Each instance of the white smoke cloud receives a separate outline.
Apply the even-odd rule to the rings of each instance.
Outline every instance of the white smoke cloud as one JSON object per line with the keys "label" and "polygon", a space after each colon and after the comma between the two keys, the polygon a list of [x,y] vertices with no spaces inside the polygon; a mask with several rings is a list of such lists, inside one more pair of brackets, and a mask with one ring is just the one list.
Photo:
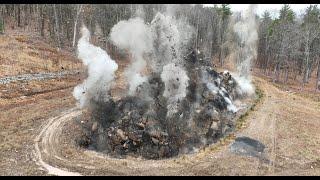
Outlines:
{"label": "white smoke cloud", "polygon": [[153,61],[151,65],[154,71],[161,71],[163,66],[169,63],[177,63],[182,64],[182,55],[185,53],[188,42],[189,43],[194,32],[194,30],[186,21],[181,19],[177,19],[173,16],[164,14],[158,12],[155,16],[151,23],[151,27],[153,35],[154,43],[154,56]]}
{"label": "white smoke cloud", "polygon": [[234,79],[235,79],[239,86],[237,89],[237,93],[241,95],[251,95],[255,93],[255,89],[254,86],[253,86],[250,78],[247,78],[243,76],[239,76],[238,74],[234,74],[232,75]]}
{"label": "white smoke cloud", "polygon": [[[221,78],[213,79],[207,73],[203,73],[202,76],[202,81],[206,84],[207,88],[211,91],[212,94],[216,95],[218,94],[222,96],[227,103],[227,110],[232,112],[234,113],[238,111],[238,109],[234,104],[232,98],[233,97],[228,97],[226,96],[228,93],[226,89],[220,85],[221,83]],[[228,71],[225,71],[224,74],[228,73]]]}
{"label": "white smoke cloud", "polygon": [[186,95],[186,89],[188,85],[189,78],[186,73],[186,71],[177,65],[173,63],[169,63],[171,64],[168,64],[163,67],[163,71],[161,74],[161,78],[165,85],[164,97],[169,98],[171,98],[171,100],[176,101],[183,99]]}
{"label": "white smoke cloud", "polygon": [[233,103],[231,99],[223,95],[224,99],[227,103],[228,105],[227,104],[227,109],[228,111],[232,111],[234,113],[238,111],[238,109]]}
{"label": "white smoke cloud", "polygon": [[179,5],[177,4],[166,4],[165,7],[165,14],[169,16],[173,16],[171,17],[175,16],[176,13],[178,8],[179,8]]}
{"label": "white smoke cloud", "polygon": [[219,88],[213,83],[207,82],[209,83],[206,83],[207,88],[214,94],[217,94],[219,92]]}
{"label": "white smoke cloud", "polygon": [[186,52],[187,44],[189,43],[194,32],[194,29],[185,21],[181,19],[176,19],[174,16],[176,10],[176,6],[166,6],[166,14],[157,13],[154,18],[151,22],[151,29],[153,34],[154,44],[154,49],[153,58],[151,62],[151,66],[154,72],[161,72],[161,78],[165,85],[165,90],[163,96],[168,99],[167,106],[168,111],[166,116],[171,116],[178,111],[178,103],[186,97],[189,78],[185,70],[182,66],[184,60],[182,55]]}
{"label": "white smoke cloud", "polygon": [[255,16],[255,11],[258,5],[250,5],[249,9],[244,12],[242,12],[240,20],[234,26],[234,31],[237,35],[240,41],[239,44],[240,44],[237,48],[237,66],[238,76],[235,76],[235,78],[238,82],[241,89],[242,90],[238,90],[244,94],[254,94],[254,88],[251,83],[251,78],[250,74],[251,66],[252,61],[257,57],[257,42],[258,38],[257,27]]}
{"label": "white smoke cloud", "polygon": [[129,83],[129,95],[133,95],[137,87],[138,86],[147,80],[147,77],[142,75],[141,71],[145,69],[147,64],[144,58],[144,54],[152,52],[153,48],[153,41],[152,34],[150,29],[139,16],[135,18],[132,18],[128,20],[124,20],[119,22],[111,29],[110,38],[113,43],[118,47],[122,49],[126,49],[129,50],[132,56],[132,63],[125,71],[125,75]]}
{"label": "white smoke cloud", "polygon": [[75,87],[73,92],[73,96],[77,99],[81,107],[87,106],[89,99],[101,99],[101,98],[105,99],[109,98],[108,92],[111,86],[114,79],[114,74],[118,67],[117,63],[109,57],[109,56],[105,51],[100,48],[93,45],[89,43],[90,37],[90,32],[84,25],[81,30],[82,37],[79,39],[77,49],[78,57],[88,69],[88,76],[86,80],[81,84]]}
{"label": "white smoke cloud", "polygon": [[145,13],[143,7],[144,6],[140,4],[136,6],[138,7],[137,8],[134,15],[137,17],[139,17],[143,19],[145,19]]}
{"label": "white smoke cloud", "polygon": [[161,74],[161,78],[162,80],[165,84],[165,90],[163,96],[167,98],[168,98],[168,114],[170,115],[173,113],[177,112],[176,106],[182,99],[186,97],[189,78],[186,73],[186,71],[182,68],[173,63],[172,63],[165,65]]}
{"label": "white smoke cloud", "polygon": [[[132,18],[128,20],[121,21],[114,26],[111,30],[110,37],[111,41],[119,48],[129,50],[132,55],[132,64],[126,69],[125,74],[129,83],[129,89],[128,94],[133,96],[138,86],[147,80],[147,76],[142,75],[141,73],[147,66],[150,66],[154,72],[160,73],[163,71],[165,72],[169,69],[162,69],[166,65],[171,68],[170,63],[181,63],[183,51],[186,47],[186,45],[190,40],[194,29],[184,21],[175,19],[173,16],[165,15],[161,13],[157,13],[149,26],[139,17]],[[180,70],[183,72],[175,74],[184,76],[185,71],[181,68],[175,69],[176,71]],[[146,54],[152,54],[147,63],[145,59]],[[170,79],[162,78],[166,85],[171,84],[165,81]],[[178,86],[186,88],[182,83]],[[179,77],[181,80],[185,79],[185,77]]]}

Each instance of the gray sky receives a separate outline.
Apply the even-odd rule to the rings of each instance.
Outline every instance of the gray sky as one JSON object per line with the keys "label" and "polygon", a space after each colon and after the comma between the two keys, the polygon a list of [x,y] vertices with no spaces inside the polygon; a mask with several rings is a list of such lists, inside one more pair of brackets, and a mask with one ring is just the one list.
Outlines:
{"label": "gray sky", "polygon": [[[278,17],[279,13],[279,11],[283,5],[284,4],[258,4],[257,10],[257,14],[260,15],[262,15],[265,10],[268,10],[271,14],[274,17]],[[304,12],[305,8],[306,8],[311,4],[289,4],[289,5],[295,13],[299,14],[298,15]],[[231,10],[234,11],[241,11],[247,9],[249,6],[249,4],[230,4]],[[204,6],[212,6],[215,4],[204,4]]]}

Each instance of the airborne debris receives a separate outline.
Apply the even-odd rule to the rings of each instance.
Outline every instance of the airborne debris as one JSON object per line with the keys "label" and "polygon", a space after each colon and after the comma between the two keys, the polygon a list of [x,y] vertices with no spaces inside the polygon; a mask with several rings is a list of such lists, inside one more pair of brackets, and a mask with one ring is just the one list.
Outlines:
{"label": "airborne debris", "polygon": [[[134,96],[128,96],[115,101],[111,98],[107,101],[91,99],[91,118],[94,123],[86,134],[89,135],[82,141],[90,142],[89,146],[93,149],[118,157],[122,157],[125,155],[140,156],[150,159],[155,159],[171,157],[177,155],[186,149],[190,152],[195,148],[199,148],[204,145],[216,142],[222,136],[231,131],[235,124],[234,120],[235,112],[229,109],[230,104],[232,100],[238,98],[236,90],[237,84],[229,72],[223,73],[219,73],[209,66],[203,65],[196,59],[190,60],[194,56],[189,55],[185,61],[184,67],[189,78],[190,76],[189,84],[186,90],[186,97],[178,100],[175,105],[176,110],[168,116],[168,104],[170,100],[170,96],[164,97],[165,85],[159,73],[154,73],[150,74],[148,80],[139,86],[138,90],[145,93],[138,93]],[[173,80],[180,80],[178,77]]]}
{"label": "airborne debris", "polygon": [[[229,72],[219,73],[213,69],[212,61],[204,56],[200,49],[193,49],[191,39],[194,30],[185,22],[158,12],[149,26],[141,19],[137,18],[121,21],[111,29],[111,41],[121,49],[127,49],[132,58],[132,63],[124,70],[124,75],[129,85],[126,94],[116,98],[110,92],[112,84],[117,80],[114,76],[118,66],[105,51],[89,43],[90,34],[86,28],[81,29],[83,36],[79,39],[78,49],[80,58],[88,68],[88,78],[80,85],[75,88],[74,94],[80,103],[81,107],[87,109],[86,122],[83,126],[85,130],[82,144],[89,148],[121,158],[127,155],[136,156],[141,156],[148,159],[156,159],[172,157],[182,153],[196,152],[195,150],[212,143],[232,131],[235,125],[235,115],[238,110],[233,101],[243,97],[239,92],[239,85]],[[149,73],[141,73],[144,69]],[[85,94],[78,93],[85,90]],[[133,32],[132,27],[137,27]]]}

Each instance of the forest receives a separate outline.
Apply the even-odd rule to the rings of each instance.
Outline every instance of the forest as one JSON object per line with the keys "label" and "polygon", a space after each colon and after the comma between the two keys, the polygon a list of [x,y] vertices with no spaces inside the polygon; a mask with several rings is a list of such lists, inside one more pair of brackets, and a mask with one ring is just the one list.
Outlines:
{"label": "forest", "polygon": [[[109,38],[110,29],[118,22],[137,16],[143,17],[145,21],[150,23],[155,13],[168,10],[168,6],[155,4],[106,4],[102,5],[86,4],[35,4],[31,5],[21,4],[2,4],[0,7],[0,33],[5,33],[6,29],[20,29],[37,34],[58,48],[63,48],[74,52],[79,35],[78,31],[82,23],[87,25],[89,29],[95,36],[95,43],[107,50],[113,52],[118,49],[110,43]],[[261,17],[256,14],[256,24],[258,28],[257,56],[253,63],[255,68],[266,75],[272,77],[274,82],[288,83],[289,79],[299,82],[302,88],[311,81],[311,76],[315,77],[315,90],[320,89],[320,13],[318,5],[311,5],[305,9],[301,15],[296,14],[290,7],[290,5],[285,4],[281,9],[278,17],[273,18],[270,12],[265,11]],[[196,33],[192,36],[192,47],[201,50],[207,57],[212,58],[217,66],[223,67],[230,57],[233,57],[233,50],[235,43],[239,43],[233,29],[234,24],[239,20],[239,12],[232,12],[228,4],[222,4],[221,6],[205,7],[201,5],[192,5],[182,4],[170,6],[169,11],[174,12],[177,18],[184,18],[188,23],[194,27]]]}
{"label": "forest", "polygon": [[115,4],[0,4],[0,175],[19,176],[78,176],[109,175],[136,176],[172,175],[176,176],[225,175],[243,176],[292,175],[320,175],[320,5],[314,4]]}

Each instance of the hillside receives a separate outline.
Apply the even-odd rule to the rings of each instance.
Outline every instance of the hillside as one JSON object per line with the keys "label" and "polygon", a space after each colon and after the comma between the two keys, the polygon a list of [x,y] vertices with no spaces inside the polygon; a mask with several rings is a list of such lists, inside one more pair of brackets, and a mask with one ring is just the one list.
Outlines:
{"label": "hillside", "polygon": [[12,76],[22,74],[32,74],[42,72],[52,72],[67,71],[76,70],[81,67],[81,63],[74,57],[73,53],[69,52],[63,50],[59,51],[41,40],[41,38],[36,36],[35,37],[21,33],[17,33],[13,34],[0,35],[0,51],[2,52],[0,56],[0,77]]}

